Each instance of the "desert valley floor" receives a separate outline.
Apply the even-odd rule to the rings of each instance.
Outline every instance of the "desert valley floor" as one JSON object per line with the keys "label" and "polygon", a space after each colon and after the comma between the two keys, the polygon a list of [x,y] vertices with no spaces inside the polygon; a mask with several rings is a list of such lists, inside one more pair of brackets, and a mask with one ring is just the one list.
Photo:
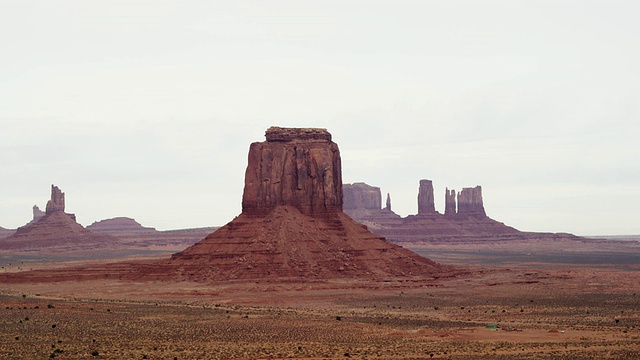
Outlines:
{"label": "desert valley floor", "polygon": [[[76,282],[13,282],[4,278],[0,284],[0,358],[15,359],[59,358],[64,359],[348,359],[640,359],[640,269],[637,248],[621,247],[620,251],[584,248],[554,255],[526,251],[492,249],[476,245],[448,246],[441,245],[414,250],[439,262],[458,267],[447,276],[427,279],[366,281],[345,279],[308,282],[303,280],[208,283],[185,281],[134,282],[104,279]],[[1,273],[8,274],[21,270],[68,266],[77,269],[83,265],[109,262],[105,260],[51,264],[25,261],[10,264],[5,256]]]}

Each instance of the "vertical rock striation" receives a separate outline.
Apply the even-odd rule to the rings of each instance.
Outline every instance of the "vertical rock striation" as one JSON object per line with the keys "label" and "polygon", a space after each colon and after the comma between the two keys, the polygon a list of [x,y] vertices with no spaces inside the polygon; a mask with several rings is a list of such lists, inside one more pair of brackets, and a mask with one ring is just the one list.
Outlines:
{"label": "vertical rock striation", "polygon": [[432,182],[431,180],[422,179],[419,183],[418,204],[418,215],[435,214],[434,193]]}
{"label": "vertical rock striation", "polygon": [[243,213],[250,215],[265,215],[279,205],[290,205],[296,207],[302,214],[320,216],[342,210],[343,201],[340,157],[337,145],[331,141],[331,135],[324,129],[294,129],[271,127],[266,132],[266,142],[257,142],[250,145],[242,204]]}

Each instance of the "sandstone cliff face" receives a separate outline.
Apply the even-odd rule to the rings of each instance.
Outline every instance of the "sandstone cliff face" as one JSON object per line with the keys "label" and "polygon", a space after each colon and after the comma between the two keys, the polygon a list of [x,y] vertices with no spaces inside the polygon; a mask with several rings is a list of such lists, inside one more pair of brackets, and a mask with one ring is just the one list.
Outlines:
{"label": "sandstone cliff face", "polygon": [[381,209],[381,193],[380,188],[376,187],[370,186],[362,182],[349,184],[343,184],[343,194],[344,198],[343,207],[344,210],[351,209],[360,209],[377,210]]}
{"label": "sandstone cliff face", "polygon": [[473,188],[463,188],[462,191],[458,193],[458,216],[468,216],[480,218],[486,217],[486,213],[483,205],[482,192],[481,186],[477,186]]}
{"label": "sandstone cliff face", "polygon": [[418,197],[418,215],[436,214],[435,208],[434,195],[434,191],[432,181],[424,179],[420,181]]}
{"label": "sandstone cliff face", "polygon": [[272,127],[266,131],[267,142],[255,142],[250,146],[242,205],[243,213],[250,215],[265,215],[279,205],[290,205],[296,207],[302,214],[320,216],[342,210],[343,199],[340,156],[338,146],[331,141],[331,135],[324,129],[287,129]]}

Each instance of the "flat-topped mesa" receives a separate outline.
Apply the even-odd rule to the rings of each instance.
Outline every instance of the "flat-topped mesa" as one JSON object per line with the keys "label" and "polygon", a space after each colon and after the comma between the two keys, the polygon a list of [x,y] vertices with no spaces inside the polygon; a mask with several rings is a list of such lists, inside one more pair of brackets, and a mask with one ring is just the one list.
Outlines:
{"label": "flat-topped mesa", "polygon": [[266,131],[265,135],[267,142],[280,142],[303,141],[309,141],[318,140],[331,142],[332,138],[330,133],[325,128],[293,128],[271,127]]}
{"label": "flat-topped mesa", "polygon": [[434,194],[433,185],[431,180],[422,179],[419,184],[418,203],[418,215],[435,214]]}
{"label": "flat-topped mesa", "polygon": [[272,127],[267,130],[266,135],[267,141],[252,143],[249,150],[248,163],[245,175],[245,184],[242,203],[243,214],[264,216],[280,205],[288,205],[296,207],[303,215],[320,216],[343,211],[343,200],[340,153],[337,144],[331,142],[331,135],[324,129],[305,129]]}
{"label": "flat-topped mesa", "polygon": [[457,214],[460,216],[472,216],[478,218],[482,218],[486,217],[486,213],[483,206],[482,191],[481,187],[479,185],[473,188],[463,188],[461,192],[459,192],[457,197],[458,203],[458,210]]}
{"label": "flat-topped mesa", "polygon": [[447,187],[445,190],[445,210],[444,215],[447,216],[455,216],[456,214],[456,193],[454,189],[450,190]]}
{"label": "flat-topped mesa", "polygon": [[51,199],[47,202],[46,207],[46,215],[49,215],[55,212],[64,212],[65,208],[65,194],[56,186],[51,184]]}
{"label": "flat-topped mesa", "polygon": [[379,210],[381,209],[381,191],[379,187],[374,187],[362,182],[350,184],[343,184],[343,209],[356,209]]}

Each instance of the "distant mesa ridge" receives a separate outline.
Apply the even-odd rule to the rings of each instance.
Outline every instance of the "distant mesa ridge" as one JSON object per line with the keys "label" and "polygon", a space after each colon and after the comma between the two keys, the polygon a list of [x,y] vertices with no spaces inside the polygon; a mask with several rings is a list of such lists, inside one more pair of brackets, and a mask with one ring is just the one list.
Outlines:
{"label": "distant mesa ridge", "polygon": [[360,183],[344,185],[344,209],[352,218],[368,226],[370,230],[394,242],[403,243],[413,243],[425,241],[432,242],[474,238],[479,239],[496,239],[506,236],[517,236],[524,235],[520,231],[490,218],[486,214],[483,202],[481,186],[466,187],[456,194],[455,190],[445,189],[445,210],[443,215],[435,210],[433,185],[431,180],[423,179],[419,181],[417,203],[419,213],[403,218],[391,211],[390,196],[388,198],[387,206],[383,209],[377,206],[366,206],[362,204],[372,204],[381,196],[379,188]]}
{"label": "distant mesa ridge", "polygon": [[134,219],[126,217],[117,217],[115,218],[107,219],[95,222],[87,227],[87,229],[95,233],[114,235],[129,234],[148,234],[158,232],[155,228],[143,226]]}

